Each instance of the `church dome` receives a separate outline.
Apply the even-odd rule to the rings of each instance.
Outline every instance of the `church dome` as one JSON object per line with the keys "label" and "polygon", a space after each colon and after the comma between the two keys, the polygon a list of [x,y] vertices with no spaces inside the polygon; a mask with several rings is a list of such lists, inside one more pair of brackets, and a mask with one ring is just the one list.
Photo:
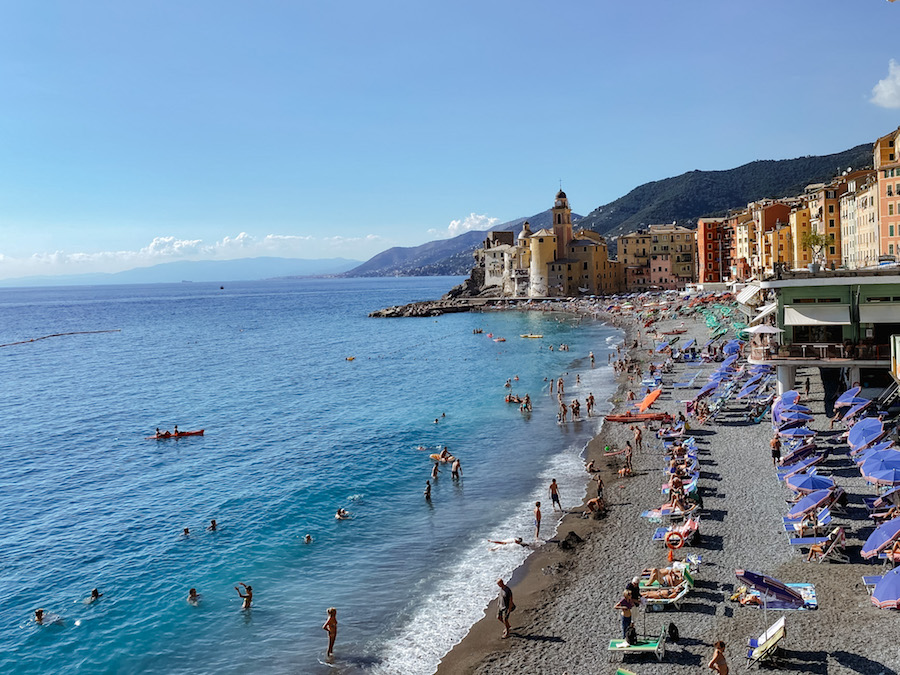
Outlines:
{"label": "church dome", "polygon": [[557,193],[556,198],[557,199],[566,199],[567,197],[565,193],[561,190]]}

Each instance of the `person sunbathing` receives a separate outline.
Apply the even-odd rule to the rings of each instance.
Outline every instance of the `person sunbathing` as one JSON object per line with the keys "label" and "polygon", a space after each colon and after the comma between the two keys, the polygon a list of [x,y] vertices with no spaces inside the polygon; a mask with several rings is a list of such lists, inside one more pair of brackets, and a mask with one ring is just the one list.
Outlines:
{"label": "person sunbathing", "polygon": [[671,568],[651,568],[649,577],[643,585],[650,586],[656,583],[663,587],[673,587],[679,585],[684,579],[683,574]]}
{"label": "person sunbathing", "polygon": [[675,586],[673,587],[662,587],[650,590],[642,590],[641,597],[648,599],[671,599],[677,597],[679,593],[683,590],[681,586]]}
{"label": "person sunbathing", "polygon": [[812,544],[806,557],[806,561],[810,562],[814,557],[818,558],[824,556],[826,549],[830,548],[833,545],[840,535],[840,528],[835,528],[829,535],[826,541]]}

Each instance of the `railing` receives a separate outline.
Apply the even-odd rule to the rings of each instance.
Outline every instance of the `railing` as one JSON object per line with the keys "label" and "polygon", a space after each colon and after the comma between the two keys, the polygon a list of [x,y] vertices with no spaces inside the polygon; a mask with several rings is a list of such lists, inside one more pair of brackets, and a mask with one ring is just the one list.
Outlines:
{"label": "railing", "polygon": [[754,360],[794,360],[798,359],[819,360],[839,359],[850,360],[890,360],[890,345],[845,345],[841,343],[796,343],[791,345],[751,346],[750,351],[750,358]]}

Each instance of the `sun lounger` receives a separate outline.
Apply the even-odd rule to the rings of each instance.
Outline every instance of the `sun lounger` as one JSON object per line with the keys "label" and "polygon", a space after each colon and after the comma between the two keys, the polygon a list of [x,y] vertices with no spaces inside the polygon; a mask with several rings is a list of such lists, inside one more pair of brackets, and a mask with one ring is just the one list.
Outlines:
{"label": "sun lounger", "polygon": [[819,532],[830,525],[832,518],[830,508],[825,508],[817,516],[815,524],[808,524],[804,526],[801,519],[791,520],[784,518],[784,528],[786,533],[800,537],[817,536]]}
{"label": "sun lounger", "polygon": [[843,551],[846,543],[844,530],[841,526],[834,529],[825,542],[822,543],[822,552],[813,551],[813,555],[812,560],[818,563],[825,561],[849,563],[850,559]]}
{"label": "sun lounger", "polygon": [[[831,512],[830,507],[827,506],[817,513],[817,522],[822,522],[826,520],[830,522],[831,516]],[[784,525],[793,524],[798,524],[803,520],[804,516],[797,516],[795,517],[785,516],[782,518]]]}
{"label": "sun lounger", "polygon": [[688,388],[692,387],[696,379],[700,373],[698,370],[692,377],[685,381],[678,382],[674,382],[673,385],[674,388]]}
{"label": "sun lounger", "polygon": [[[680,570],[683,580],[677,586],[684,584],[692,588],[697,584],[690,569],[685,567]],[[647,583],[649,579],[650,571],[645,569],[641,574],[639,585],[640,588],[659,588],[661,587],[658,582],[654,582],[652,585]]]}
{"label": "sun lounger", "polygon": [[617,675],[637,675],[631,671],[626,670],[621,668],[618,668],[616,674]]}
{"label": "sun lounger", "polygon": [[868,594],[871,595],[876,585],[881,581],[883,577],[879,575],[867,576],[863,575],[862,580],[863,584]]}
{"label": "sun lounger", "polygon": [[757,664],[770,659],[774,656],[779,644],[784,638],[786,634],[785,621],[785,617],[782,617],[757,638],[749,640],[747,657],[749,666],[755,663]]}
{"label": "sun lounger", "polygon": [[805,547],[810,547],[814,545],[820,545],[829,542],[829,537],[799,537],[790,539],[790,543],[792,546]]}
{"label": "sun lounger", "polygon": [[654,640],[639,639],[635,644],[629,644],[623,639],[611,639],[608,648],[609,652],[640,654],[654,654],[658,661],[662,661],[665,653],[666,633],[666,629],[664,626],[658,639]]}

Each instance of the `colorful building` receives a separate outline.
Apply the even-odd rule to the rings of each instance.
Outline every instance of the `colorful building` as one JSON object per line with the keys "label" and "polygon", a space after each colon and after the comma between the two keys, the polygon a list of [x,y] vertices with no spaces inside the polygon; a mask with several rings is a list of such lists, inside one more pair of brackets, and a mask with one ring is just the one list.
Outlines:
{"label": "colorful building", "polygon": [[880,138],[875,142],[873,156],[874,167],[877,176],[878,194],[879,244],[880,256],[890,256],[897,260],[900,255],[900,159],[898,161],[897,146],[900,141],[900,127],[897,130]]}

